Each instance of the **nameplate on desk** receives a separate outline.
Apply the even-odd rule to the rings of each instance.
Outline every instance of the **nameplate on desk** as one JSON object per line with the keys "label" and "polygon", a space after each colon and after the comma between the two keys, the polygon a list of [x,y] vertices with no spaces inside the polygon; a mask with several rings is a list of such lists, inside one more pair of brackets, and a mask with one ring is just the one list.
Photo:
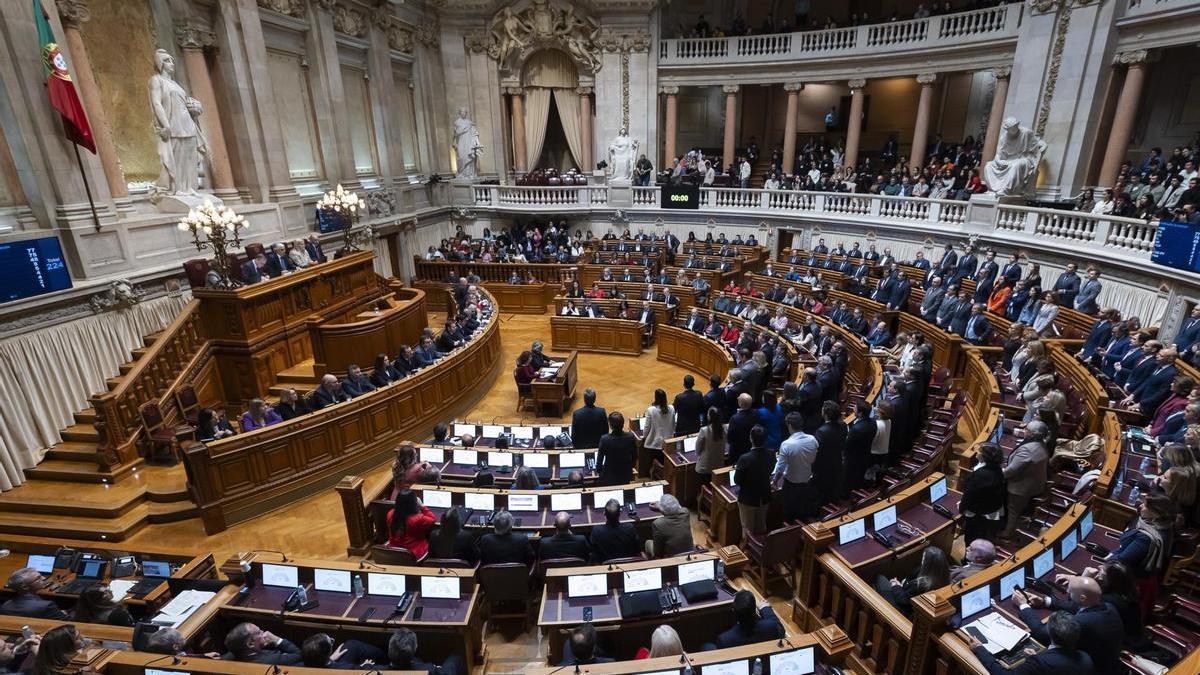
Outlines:
{"label": "nameplate on desk", "polygon": [[350,571],[316,568],[314,571],[314,588],[319,591],[351,592],[351,575]]}
{"label": "nameplate on desk", "polygon": [[582,509],[582,495],[579,493],[561,493],[550,495],[550,508],[552,512],[569,511],[578,511]]}
{"label": "nameplate on desk", "polygon": [[838,533],[839,545],[844,545],[865,537],[865,519],[860,518],[851,522],[838,527]]}
{"label": "nameplate on desk", "polygon": [[525,453],[521,455],[523,465],[530,468],[549,468],[549,454],[537,452],[530,453]]}
{"label": "nameplate on desk", "polygon": [[559,454],[559,466],[562,468],[579,468],[584,466],[585,462],[585,454],[578,452],[568,452]]}
{"label": "nameplate on desk", "polygon": [[479,511],[490,511],[495,510],[495,495],[491,493],[478,493],[468,492],[464,494],[464,504],[467,508]]}
{"label": "nameplate on desk", "polygon": [[698,581],[715,580],[715,560],[704,560],[699,562],[684,563],[677,566],[678,584],[683,585]]}
{"label": "nameplate on desk", "polygon": [[593,493],[593,507],[597,509],[603,509],[609,500],[616,500],[619,504],[623,504],[624,490],[616,489],[618,490],[598,490]]}
{"label": "nameplate on desk", "polygon": [[640,570],[631,570],[623,572],[623,589],[625,593],[631,593],[649,590],[658,590],[662,588],[662,569],[658,567]]}
{"label": "nameplate on desk", "polygon": [[454,576],[441,577],[431,576],[421,576],[421,596],[428,598],[441,599],[458,599],[460,596],[460,586],[458,577]]}
{"label": "nameplate on desk", "polygon": [[807,675],[815,672],[816,659],[814,647],[807,647],[792,651],[770,655],[769,660],[770,674],[775,675]]}
{"label": "nameplate on desk", "polygon": [[647,486],[635,488],[635,493],[634,500],[636,504],[641,505],[648,504],[659,501],[664,494],[662,485]]}
{"label": "nameplate on desk", "polygon": [[406,591],[406,577],[401,574],[393,574],[372,572],[367,574],[367,593],[374,595],[388,596],[397,597],[403,595]]}
{"label": "nameplate on desk", "polygon": [[507,505],[508,510],[514,512],[531,512],[538,511],[538,499],[537,495],[527,494],[512,494],[508,496]]}
{"label": "nameplate on desk", "polygon": [[607,583],[606,574],[577,575],[572,575],[567,578],[567,589],[569,598],[601,596],[607,595]]}
{"label": "nameplate on desk", "polygon": [[515,426],[510,428],[514,438],[518,440],[534,440],[534,428],[529,426]]}
{"label": "nameplate on desk", "polygon": [[422,493],[422,501],[425,506],[433,508],[451,508],[452,504],[452,497],[450,491],[434,490],[424,490]]}
{"label": "nameplate on desk", "polygon": [[487,438],[496,438],[504,433],[504,427],[499,425],[483,425],[481,432],[482,437]]}
{"label": "nameplate on desk", "polygon": [[464,450],[454,449],[452,457],[452,463],[460,465],[476,465],[478,462],[478,453],[473,450]]}
{"label": "nameplate on desk", "polygon": [[437,463],[439,464],[444,462],[444,452],[441,448],[427,447],[422,447],[419,451],[419,457],[421,462]]}
{"label": "nameplate on desk", "polygon": [[294,588],[299,585],[298,576],[298,568],[292,566],[263,563],[262,568],[262,582],[267,586],[287,587]]}

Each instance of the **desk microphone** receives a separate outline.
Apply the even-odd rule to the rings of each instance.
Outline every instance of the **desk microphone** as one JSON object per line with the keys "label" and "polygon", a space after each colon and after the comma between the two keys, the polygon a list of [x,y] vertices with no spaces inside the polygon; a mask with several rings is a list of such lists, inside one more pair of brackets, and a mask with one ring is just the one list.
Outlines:
{"label": "desk microphone", "polygon": [[777,647],[782,648],[785,643],[790,647],[794,648],[796,646],[790,642],[786,635],[780,636]]}
{"label": "desk microphone", "polygon": [[185,662],[180,658],[178,654],[169,654],[151,660],[142,665],[143,670],[151,666],[164,661],[169,658],[172,666],[180,665]]}
{"label": "desk microphone", "polygon": [[246,554],[261,553],[273,553],[281,556],[281,562],[291,562],[287,556],[284,552],[278,550],[268,549],[255,549],[246,552]]}
{"label": "desk microphone", "polygon": [[387,571],[387,568],[374,563],[364,559],[359,561],[359,569],[361,570],[369,567],[383,571]]}
{"label": "desk microphone", "polygon": [[682,671],[683,675],[692,675],[693,671],[691,659],[690,658],[685,651],[681,651],[680,659],[680,663],[684,665],[684,667]]}

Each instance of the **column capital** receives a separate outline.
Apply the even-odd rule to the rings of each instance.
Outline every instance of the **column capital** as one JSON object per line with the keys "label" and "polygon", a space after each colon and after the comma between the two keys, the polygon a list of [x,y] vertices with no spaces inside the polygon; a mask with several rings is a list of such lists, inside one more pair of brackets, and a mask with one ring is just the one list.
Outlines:
{"label": "column capital", "polygon": [[506,87],[503,89],[503,93],[512,96],[523,96],[523,88],[519,87]]}
{"label": "column capital", "polygon": [[670,95],[676,95],[679,91],[679,87],[675,85],[664,85],[659,87],[659,93]]}
{"label": "column capital", "polygon": [[175,36],[176,44],[183,50],[191,49],[202,50],[214,46],[216,41],[215,34],[199,27],[185,22],[178,22],[175,26]]}
{"label": "column capital", "polygon": [[1153,50],[1140,49],[1117,53],[1114,57],[1113,61],[1113,65],[1137,66],[1143,66],[1148,63],[1152,63],[1157,61],[1160,53]]}
{"label": "column capital", "polygon": [[90,11],[88,6],[86,0],[54,0],[61,20],[65,27],[70,27],[77,28],[83,23],[87,22],[90,18]]}
{"label": "column capital", "polygon": [[865,88],[866,82],[866,78],[855,78],[857,79],[852,79],[847,82],[848,86],[852,91],[856,90],[860,90]]}
{"label": "column capital", "polygon": [[783,84],[783,89],[787,92],[799,92],[804,88],[804,84],[800,82],[791,82]]}
{"label": "column capital", "polygon": [[992,75],[998,80],[1010,79],[1012,72],[1012,66],[1000,66],[991,69]]}
{"label": "column capital", "polygon": [[916,75],[916,81],[923,86],[931,86],[937,79],[937,73],[920,73]]}
{"label": "column capital", "polygon": [[740,90],[740,86],[736,84],[727,84],[722,86],[722,89],[725,94],[737,94]]}
{"label": "column capital", "polygon": [[311,0],[311,3],[318,8],[328,11],[332,10],[338,5],[337,0]]}
{"label": "column capital", "polygon": [[594,92],[594,87],[590,86],[580,86],[575,89],[577,95],[582,96],[591,96]]}

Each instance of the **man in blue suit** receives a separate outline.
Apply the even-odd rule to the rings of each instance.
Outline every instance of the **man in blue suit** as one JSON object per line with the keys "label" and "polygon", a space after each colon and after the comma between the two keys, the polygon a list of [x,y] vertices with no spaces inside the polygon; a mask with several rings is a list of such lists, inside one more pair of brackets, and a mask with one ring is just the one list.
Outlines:
{"label": "man in blue suit", "polygon": [[1022,277],[1022,270],[1017,253],[1011,254],[1011,256],[1009,261],[1002,270],[1002,277],[1009,280],[1014,284]]}
{"label": "man in blue suit", "polygon": [[967,246],[963,254],[958,260],[956,269],[953,276],[953,283],[958,283],[963,279],[973,276],[976,272],[979,262],[972,246]]}
{"label": "man in blue suit", "polygon": [[1079,624],[1068,612],[1060,611],[1051,615],[1044,629],[1049,638],[1050,646],[1044,651],[1025,658],[1019,665],[1011,669],[998,662],[979,640],[969,634],[964,633],[972,651],[990,675],[1090,675],[1095,672],[1090,655],[1077,648],[1082,633]]}
{"label": "man in blue suit", "polygon": [[999,270],[999,266],[995,261],[995,252],[990,250],[986,254],[986,259],[979,267],[974,277],[976,284],[974,299],[975,303],[986,303],[994,288]]}
{"label": "man in blue suit", "polygon": [[1075,299],[1075,309],[1085,314],[1094,315],[1099,311],[1098,303],[1098,297],[1102,289],[1102,285],[1099,280],[1100,274],[1099,270],[1095,268],[1088,269],[1086,280],[1081,284],[1079,292]]}
{"label": "man in blue suit", "polygon": [[1120,656],[1124,635],[1124,629],[1121,617],[1114,606],[1104,601],[1099,584],[1094,578],[1074,575],[1058,575],[1057,581],[1067,581],[1067,600],[1042,596],[1016,589],[1012,598],[1018,606],[1020,620],[1029,627],[1031,636],[1044,645],[1054,640],[1034,608],[1043,607],[1069,613],[1079,627],[1079,647],[1092,659],[1096,675],[1119,675],[1125,672]]}
{"label": "man in blue suit", "polygon": [[413,350],[414,355],[414,359],[418,367],[425,367],[432,364],[443,355],[435,349],[432,337],[423,335],[420,345]]}
{"label": "man in blue suit", "polygon": [[908,300],[911,293],[911,285],[903,271],[901,271],[896,274],[897,279],[893,287],[887,302],[887,308],[902,311],[907,311]]}
{"label": "man in blue suit", "polygon": [[1193,307],[1189,318],[1185,319],[1174,339],[1174,343],[1177,350],[1181,353],[1185,353],[1190,347],[1194,343],[1200,339],[1200,304]]}
{"label": "man in blue suit", "polygon": [[1143,340],[1140,333],[1135,333],[1132,338],[1133,342],[1121,361],[1114,366],[1115,374],[1114,381],[1124,389],[1128,389],[1133,378],[1137,378],[1132,385],[1134,388],[1141,383],[1154,367],[1154,356],[1161,347],[1161,343],[1155,340]]}
{"label": "man in blue suit", "polygon": [[1152,416],[1157,408],[1170,394],[1170,386],[1178,372],[1174,363],[1179,354],[1172,348],[1165,348],[1160,350],[1156,356],[1156,364],[1154,369],[1138,387],[1132,390],[1129,396],[1122,402],[1122,406],[1130,406],[1136,403],[1138,410],[1148,417]]}
{"label": "man in blue suit", "polygon": [[243,281],[247,284],[254,284],[259,283],[269,278],[269,274],[266,268],[267,263],[265,255],[260,253],[252,259],[245,262],[242,266],[242,273]]}
{"label": "man in blue suit", "polygon": [[950,319],[950,331],[959,335],[965,337],[966,333],[967,324],[972,315],[974,305],[971,300],[970,293],[967,289],[960,289],[957,303],[954,307]]}
{"label": "man in blue suit", "polygon": [[1106,309],[1099,313],[1097,319],[1077,356],[1084,361],[1089,361],[1099,350],[1105,346],[1111,337],[1112,327],[1112,310]]}
{"label": "man in blue suit", "polygon": [[1064,272],[1060,274],[1053,288],[1057,302],[1060,306],[1073,307],[1075,298],[1079,291],[1081,282],[1077,272],[1077,265],[1074,263],[1068,263]]}
{"label": "man in blue suit", "polygon": [[282,276],[284,272],[294,271],[295,267],[286,253],[283,243],[276,243],[272,245],[270,252],[266,254],[266,270],[268,275],[272,278]]}
{"label": "man in blue suit", "polygon": [[969,342],[976,345],[981,345],[986,344],[991,336],[992,328],[990,323],[984,311],[985,307],[980,303],[975,303],[970,311],[970,316],[966,323],[963,337]]}

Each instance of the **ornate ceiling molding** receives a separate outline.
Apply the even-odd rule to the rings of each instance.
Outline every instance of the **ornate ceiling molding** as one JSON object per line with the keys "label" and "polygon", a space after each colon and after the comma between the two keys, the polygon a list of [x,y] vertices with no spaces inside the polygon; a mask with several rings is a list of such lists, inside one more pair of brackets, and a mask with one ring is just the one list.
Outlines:
{"label": "ornate ceiling molding", "polygon": [[486,34],[475,32],[466,37],[468,49],[484,51],[498,63],[502,71],[518,72],[528,56],[541,49],[552,48],[565,52],[579,66],[588,72],[598,72],[601,66],[600,52],[602,48],[597,21],[591,17],[577,14],[575,4],[557,0],[529,0],[521,10],[505,5],[491,19]]}

